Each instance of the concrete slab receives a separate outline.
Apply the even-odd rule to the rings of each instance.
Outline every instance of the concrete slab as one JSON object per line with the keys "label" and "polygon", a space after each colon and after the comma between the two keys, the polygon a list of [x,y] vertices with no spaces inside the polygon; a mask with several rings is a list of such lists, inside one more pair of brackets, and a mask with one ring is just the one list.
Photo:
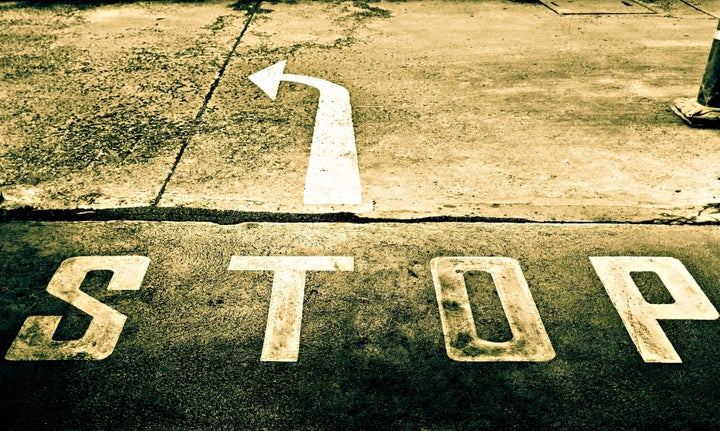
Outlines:
{"label": "concrete slab", "polygon": [[631,0],[540,0],[540,2],[555,12],[562,15],[595,14],[651,14],[656,12],[642,4]]}
{"label": "concrete slab", "polygon": [[683,18],[692,17],[696,18],[700,16],[711,17],[713,16],[687,2],[680,0],[643,0],[641,3],[648,7],[665,16],[677,18]]}
{"label": "concrete slab", "polygon": [[[719,422],[717,382],[719,378],[718,320],[661,320],[662,329],[683,361],[680,365],[643,362],[589,257],[626,255],[638,263],[646,256],[677,259],[715,307],[720,306],[720,230],[715,226],[419,223],[339,224],[279,224],[251,223],[229,226],[200,223],[111,222],[107,223],[0,223],[0,354],[5,355],[27,316],[65,315],[55,340],[73,340],[83,336],[89,317],[44,291],[63,260],[75,257],[137,255],[151,260],[137,290],[108,290],[108,274],[95,270],[82,283],[82,291],[127,317],[113,352],[104,360],[0,361],[0,410],[6,430],[47,428],[93,430],[117,427],[152,429],[429,429],[711,429]],[[536,362],[457,362],[447,355],[439,309],[453,304],[438,302],[430,261],[441,256],[505,257],[516,261],[555,352],[553,359]],[[298,361],[284,363],[260,360],[275,275],[274,271],[230,269],[232,257],[338,256],[352,259],[352,270],[306,272]],[[485,272],[469,270],[464,274],[478,337],[499,342],[513,338],[493,284]],[[648,303],[672,302],[660,278],[638,266],[632,276]]]}
{"label": "concrete slab", "polygon": [[720,18],[720,1],[716,0],[684,0],[684,2],[702,12],[712,16],[716,18]]}
{"label": "concrete slab", "polygon": [[303,204],[303,188],[317,105],[317,91],[305,85],[282,82],[274,102],[249,80],[248,76],[282,60],[287,60],[285,72],[325,79],[347,88],[351,98],[364,205],[349,210],[374,217],[471,216],[523,217],[535,220],[639,220],[669,217],[693,217],[720,198],[720,172],[714,162],[720,155],[720,138],[715,131],[687,128],[668,108],[674,98],[695,94],[717,23],[702,14],[680,19],[663,16],[577,16],[568,20],[537,4],[490,1],[446,4],[433,2],[373,3],[360,8],[346,4],[308,3],[263,5],[269,11],[251,24],[204,119],[205,129],[195,135],[160,205],[259,211],[300,212],[326,211]]}
{"label": "concrete slab", "polygon": [[15,2],[0,4],[0,184],[4,209],[28,205],[37,208],[116,207],[148,205],[155,199],[182,144],[192,133],[192,123],[219,69],[245,24],[246,12],[230,8],[231,1],[197,3],[138,3],[79,8],[68,5],[34,7]]}

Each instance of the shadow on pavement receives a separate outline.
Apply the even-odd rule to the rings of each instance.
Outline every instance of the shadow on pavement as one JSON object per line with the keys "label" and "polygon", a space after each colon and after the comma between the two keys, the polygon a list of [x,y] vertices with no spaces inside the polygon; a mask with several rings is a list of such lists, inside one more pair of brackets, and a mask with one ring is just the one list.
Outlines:
{"label": "shadow on pavement", "polygon": [[[88,9],[101,6],[115,4],[128,4],[141,2],[141,0],[83,0],[79,1],[67,0],[22,0],[18,1],[0,1],[0,9],[19,8],[43,8],[66,7],[74,9]],[[142,0],[145,3],[211,3],[216,2],[219,0]],[[255,0],[238,0],[230,5],[233,9],[240,10],[246,10],[253,7],[258,2]],[[294,0],[290,0],[289,2],[294,2]]]}

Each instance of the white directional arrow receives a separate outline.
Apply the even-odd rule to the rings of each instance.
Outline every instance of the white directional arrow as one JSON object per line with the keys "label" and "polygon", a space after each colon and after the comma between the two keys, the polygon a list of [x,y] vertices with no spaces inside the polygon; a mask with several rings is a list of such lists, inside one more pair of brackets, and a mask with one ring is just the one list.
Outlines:
{"label": "white directional arrow", "polygon": [[304,191],[304,205],[358,205],[362,203],[362,196],[349,93],[344,87],[318,78],[283,73],[287,61],[283,60],[249,76],[250,80],[266,93],[274,101],[276,97],[280,81],[292,81],[317,88],[320,94]]}

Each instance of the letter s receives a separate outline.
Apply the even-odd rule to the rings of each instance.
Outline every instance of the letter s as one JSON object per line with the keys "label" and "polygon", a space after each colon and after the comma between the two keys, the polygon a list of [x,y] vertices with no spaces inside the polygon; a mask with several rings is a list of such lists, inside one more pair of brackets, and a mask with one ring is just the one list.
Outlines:
{"label": "letter s", "polygon": [[81,285],[89,271],[110,270],[113,274],[108,286],[108,290],[139,290],[150,261],[148,257],[136,256],[84,256],[70,258],[63,261],[51,279],[46,290],[52,295],[57,297],[90,315],[92,319],[85,334],[80,339],[65,341],[57,341],[52,338],[63,316],[28,316],[4,358],[12,361],[53,360],[102,360],[112,353],[119,338],[126,319],[126,316],[93,298],[80,290]]}

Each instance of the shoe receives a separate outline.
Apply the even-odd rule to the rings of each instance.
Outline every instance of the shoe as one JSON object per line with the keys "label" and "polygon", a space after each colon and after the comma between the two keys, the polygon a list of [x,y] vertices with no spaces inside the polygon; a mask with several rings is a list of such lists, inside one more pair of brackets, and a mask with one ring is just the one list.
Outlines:
{"label": "shoe", "polygon": [[681,119],[691,126],[696,127],[720,127],[720,108],[711,107],[700,104],[696,99],[688,98],[675,99],[672,109]]}

